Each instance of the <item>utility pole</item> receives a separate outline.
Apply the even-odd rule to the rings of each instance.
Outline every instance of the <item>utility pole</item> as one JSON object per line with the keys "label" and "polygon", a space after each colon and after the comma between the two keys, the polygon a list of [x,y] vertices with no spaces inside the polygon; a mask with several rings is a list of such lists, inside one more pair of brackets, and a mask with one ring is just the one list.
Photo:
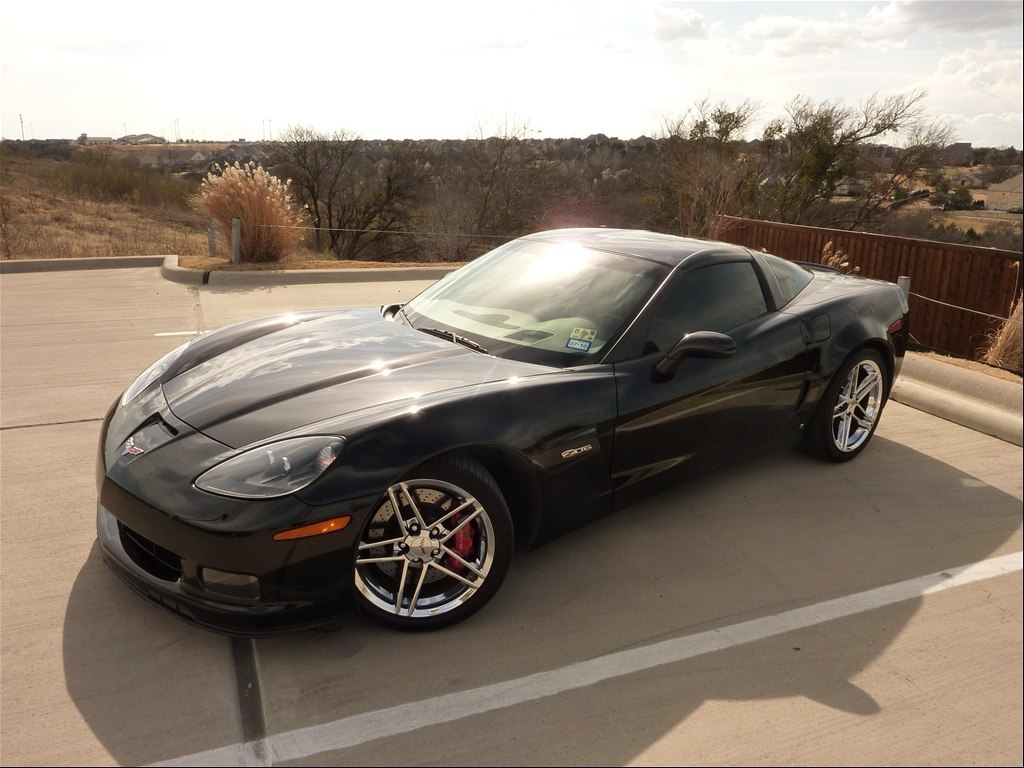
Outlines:
{"label": "utility pole", "polygon": [[24,140],[24,128],[23,117],[21,113],[19,113],[19,118],[21,129],[21,138],[23,142]]}

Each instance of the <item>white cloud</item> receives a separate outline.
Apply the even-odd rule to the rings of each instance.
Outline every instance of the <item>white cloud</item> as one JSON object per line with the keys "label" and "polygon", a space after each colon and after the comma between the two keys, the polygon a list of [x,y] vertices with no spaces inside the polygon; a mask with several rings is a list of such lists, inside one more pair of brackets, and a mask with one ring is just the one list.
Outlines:
{"label": "white cloud", "polygon": [[931,81],[936,85],[941,83],[948,88],[952,86],[959,96],[972,100],[981,99],[995,99],[1010,103],[1015,102],[1019,108],[1022,101],[1021,75],[1024,52],[1021,48],[1009,49],[993,41],[988,41],[982,47],[968,48],[941,58]]}
{"label": "white cloud", "polygon": [[654,15],[654,37],[659,40],[670,41],[685,39],[706,39],[711,35],[706,18],[692,8],[686,7],[681,3],[665,3],[655,8]]}
{"label": "white cloud", "polygon": [[[1024,114],[1018,113],[989,113],[973,115],[950,113],[939,115],[940,119],[951,124],[959,140],[971,142],[976,147],[994,147],[1013,146],[1020,150],[1022,145],[1021,136],[1021,125]],[[1007,140],[1015,134],[1016,140]]]}
{"label": "white cloud", "polygon": [[1022,25],[1022,3],[1001,0],[895,0],[881,5],[863,4],[863,11],[855,5],[837,7],[833,14],[829,12],[831,4],[803,3],[804,13],[764,14],[743,25],[740,34],[747,40],[764,43],[767,53],[785,57],[837,55],[859,45],[875,51],[901,50],[912,46],[911,41],[928,39],[928,46],[937,46],[935,35],[975,35],[988,32],[1004,32]]}
{"label": "white cloud", "polygon": [[999,0],[895,0],[880,9],[873,9],[867,17],[881,24],[891,24],[905,31],[931,29],[957,34],[975,34],[998,31],[1021,26],[1024,19],[1024,6],[1019,2]]}
{"label": "white cloud", "polygon": [[818,56],[839,55],[846,49],[859,45],[881,50],[899,49],[906,46],[906,38],[899,30],[872,22],[868,16],[854,17],[847,13],[835,20],[787,16],[761,16],[743,26],[740,34],[751,42],[763,42],[768,53],[787,58],[806,56]]}
{"label": "white cloud", "polygon": [[933,70],[914,85],[928,91],[927,105],[929,112],[951,122],[961,140],[970,141],[979,146],[1013,145],[1019,148],[1024,144],[1024,89],[1020,86],[1024,53],[1020,46],[1009,46],[992,40],[977,46],[954,51],[939,58]]}

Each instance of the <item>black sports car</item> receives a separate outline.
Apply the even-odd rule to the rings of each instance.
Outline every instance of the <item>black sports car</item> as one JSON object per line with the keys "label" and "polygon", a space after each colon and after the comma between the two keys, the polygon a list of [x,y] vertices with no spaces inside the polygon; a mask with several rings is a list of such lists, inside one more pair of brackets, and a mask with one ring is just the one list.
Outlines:
{"label": "black sports car", "polygon": [[98,466],[98,536],[106,563],[140,594],[196,624],[233,635],[262,635],[335,621],[352,609],[397,629],[435,629],[466,619],[494,596],[506,574],[514,548],[534,546],[601,516],[645,491],[793,436],[825,460],[854,458],[870,440],[902,362],[908,335],[908,304],[895,284],[849,276],[721,243],[630,230],[580,229],[539,233],[509,242],[444,278],[403,306],[318,310],[245,321],[199,337],[158,360],[137,378],[108,412],[102,428]]}

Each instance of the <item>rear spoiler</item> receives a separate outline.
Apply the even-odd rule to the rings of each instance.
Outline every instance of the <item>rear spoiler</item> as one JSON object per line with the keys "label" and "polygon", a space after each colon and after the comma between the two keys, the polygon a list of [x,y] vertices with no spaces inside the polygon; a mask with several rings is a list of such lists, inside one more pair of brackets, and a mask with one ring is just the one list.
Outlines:
{"label": "rear spoiler", "polygon": [[792,261],[796,264],[812,271],[816,271],[830,273],[841,274],[841,270],[837,268],[826,265],[820,263],[800,261]]}

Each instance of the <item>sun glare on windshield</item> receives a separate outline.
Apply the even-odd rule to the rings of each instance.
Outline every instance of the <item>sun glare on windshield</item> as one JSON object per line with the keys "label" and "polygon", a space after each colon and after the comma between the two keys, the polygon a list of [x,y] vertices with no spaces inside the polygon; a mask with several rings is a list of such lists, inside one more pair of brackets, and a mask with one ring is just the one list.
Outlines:
{"label": "sun glare on windshield", "polygon": [[569,279],[581,272],[590,265],[593,259],[593,253],[577,243],[567,242],[553,245],[543,251],[534,259],[524,275],[524,279],[528,281],[553,281],[558,282]]}

